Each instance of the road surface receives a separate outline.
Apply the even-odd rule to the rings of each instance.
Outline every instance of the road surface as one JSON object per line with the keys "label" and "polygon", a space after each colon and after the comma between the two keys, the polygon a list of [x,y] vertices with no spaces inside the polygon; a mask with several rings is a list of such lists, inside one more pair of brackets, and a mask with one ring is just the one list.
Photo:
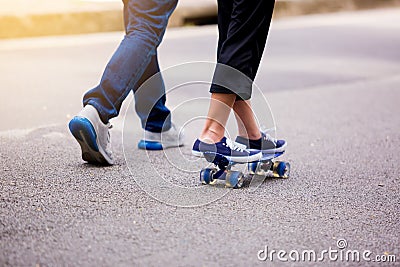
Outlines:
{"label": "road surface", "polygon": [[[325,261],[311,264],[339,266],[355,263],[328,257],[324,250],[372,252],[358,263],[395,256],[399,265],[399,204],[400,86],[400,24],[399,9],[383,10],[302,17],[274,21],[267,48],[256,83],[270,104],[276,124],[278,136],[284,137],[289,143],[285,159],[292,164],[291,178],[286,180],[268,178],[261,185],[236,190],[198,185],[198,170],[206,164],[190,156],[191,143],[197,132],[196,123],[188,124],[186,147],[148,154],[134,147],[141,136],[139,123],[132,110],[131,97],[125,102],[121,117],[113,121],[112,140],[117,165],[106,168],[94,167],[81,162],[78,145],[67,130],[67,122],[80,108],[81,95],[97,83],[104,67],[122,36],[117,33],[0,41],[0,110],[2,117],[0,128],[0,266],[161,266],[280,266],[283,259],[302,267],[301,256],[296,262],[296,252],[315,251]],[[214,61],[217,32],[215,26],[169,29],[159,52],[162,69],[172,70],[172,77],[181,78],[186,74],[178,64],[200,61]],[[208,105],[205,99],[193,102],[193,106],[179,106],[182,100],[200,99],[208,96],[206,85],[200,84],[169,98],[169,105],[174,108],[174,118],[180,123],[205,111]],[[287,251],[280,261],[276,253],[263,262],[267,250]],[[188,69],[193,72],[201,63],[196,63]]]}

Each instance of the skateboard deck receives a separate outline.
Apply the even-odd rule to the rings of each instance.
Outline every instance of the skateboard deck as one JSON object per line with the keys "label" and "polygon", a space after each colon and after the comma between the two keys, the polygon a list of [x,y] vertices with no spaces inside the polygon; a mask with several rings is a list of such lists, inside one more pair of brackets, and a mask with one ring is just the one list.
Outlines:
{"label": "skateboard deck", "polygon": [[290,163],[283,161],[279,161],[273,160],[284,154],[284,152],[280,152],[269,154],[263,154],[263,157],[259,160],[246,163],[241,163],[229,160],[225,156],[212,152],[205,152],[204,156],[207,161],[214,164],[215,168],[206,168],[201,170],[200,175],[200,181],[204,184],[215,184],[219,180],[225,180],[225,187],[238,188],[243,187],[244,179],[244,172],[232,170],[233,166],[241,164],[247,164],[248,175],[267,175],[268,172],[272,172],[273,176],[277,178],[289,178],[290,170]]}

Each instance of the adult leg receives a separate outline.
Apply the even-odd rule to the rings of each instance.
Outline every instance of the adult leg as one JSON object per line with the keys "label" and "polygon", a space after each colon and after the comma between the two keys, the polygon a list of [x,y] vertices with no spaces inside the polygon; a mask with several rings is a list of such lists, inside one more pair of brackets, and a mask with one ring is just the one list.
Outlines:
{"label": "adult leg", "polygon": [[[159,68],[157,52],[152,58],[150,62],[138,82],[134,87],[133,90],[135,98],[135,109],[141,121],[142,127],[144,129],[151,132],[161,132],[163,127],[168,130],[171,126],[170,111],[165,105],[166,98],[165,95],[165,88]],[[152,79],[159,90],[159,93],[149,92],[148,96],[137,92],[141,85],[152,76],[154,76]],[[127,32],[129,25],[130,18],[128,5],[124,5],[124,15],[125,31]],[[154,99],[150,96],[154,95],[158,96],[158,94],[162,94],[161,98],[158,99]],[[154,90],[152,87],[146,86],[143,90]],[[157,74],[157,76],[153,75]]]}
{"label": "adult leg", "polygon": [[[164,34],[168,21],[169,17],[177,5],[177,0],[124,0],[124,10],[129,18],[126,24],[126,33],[125,37],[115,52],[108,64],[101,79],[100,84],[85,94],[83,102],[84,106],[90,104],[96,108],[103,123],[106,123],[112,118],[117,116],[123,101],[132,89],[136,87],[143,74],[154,56],[156,56],[156,48],[160,43]],[[158,99],[163,96],[163,89],[159,89],[158,93]]]}
{"label": "adult leg", "polygon": [[[106,67],[99,85],[86,93],[83,100],[84,107],[79,114],[72,119],[69,124],[70,131],[81,146],[83,160],[91,163],[100,164],[113,164],[113,159],[112,155],[108,120],[118,115],[120,109],[123,101],[131,90],[138,87],[138,83],[141,82],[142,77],[154,57],[156,57],[156,48],[160,44],[168,22],[168,19],[176,6],[178,0],[124,0],[124,9],[126,28],[126,35],[114,54]],[[150,102],[154,102],[160,99],[163,106],[165,102],[162,97],[164,96],[164,87],[158,87],[148,94],[156,94],[152,97]],[[154,63],[150,65],[150,70],[153,68]]]}
{"label": "adult leg", "polygon": [[171,128],[171,121],[170,110],[165,105],[166,100],[164,83],[160,71],[158,63],[157,54],[152,57],[150,62],[137,84],[133,89],[135,98],[135,109],[141,121],[142,127],[146,131],[158,133]]}

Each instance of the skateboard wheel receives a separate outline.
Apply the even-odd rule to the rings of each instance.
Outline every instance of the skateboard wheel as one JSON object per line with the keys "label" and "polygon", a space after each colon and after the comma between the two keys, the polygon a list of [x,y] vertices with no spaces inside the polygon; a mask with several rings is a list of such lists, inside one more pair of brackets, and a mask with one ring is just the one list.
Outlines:
{"label": "skateboard wheel", "polygon": [[202,169],[200,173],[200,180],[202,184],[212,184],[214,181],[213,177],[216,172],[216,169],[214,168],[205,168],[207,169]]}
{"label": "skateboard wheel", "polygon": [[254,175],[254,174],[259,175],[266,175],[266,174],[269,170],[271,166],[271,163],[269,162],[252,162],[248,164],[248,168],[249,174]]}
{"label": "skateboard wheel", "polygon": [[248,170],[249,174],[255,175],[253,174],[257,173],[258,166],[258,162],[252,162],[248,163]]}
{"label": "skateboard wheel", "polygon": [[238,171],[229,171],[226,176],[226,181],[225,179],[226,187],[235,188],[233,189],[241,188],[243,185],[244,181],[244,177],[242,172]]}
{"label": "skateboard wheel", "polygon": [[272,167],[274,177],[281,178],[289,178],[290,172],[290,164],[287,162],[278,161],[274,163]]}

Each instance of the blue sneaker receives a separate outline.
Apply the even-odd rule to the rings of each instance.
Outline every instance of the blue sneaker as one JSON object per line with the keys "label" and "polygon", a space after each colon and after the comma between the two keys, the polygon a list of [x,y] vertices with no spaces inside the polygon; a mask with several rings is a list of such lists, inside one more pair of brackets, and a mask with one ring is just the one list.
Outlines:
{"label": "blue sneaker", "polygon": [[144,132],[144,138],[138,142],[138,149],[151,150],[161,150],[174,147],[179,147],[184,145],[184,135],[183,130],[179,127],[172,123],[170,129],[164,132],[159,133],[147,131]]}
{"label": "blue sneaker", "polygon": [[69,122],[69,127],[70,131],[80,145],[82,153],[82,159],[88,163],[104,165],[111,165],[114,163],[111,149],[110,135],[109,130],[111,127],[110,123],[106,124],[102,122],[96,109],[92,105],[87,105]]}
{"label": "blue sneaker", "polygon": [[284,140],[278,140],[272,137],[268,134],[264,132],[261,132],[262,137],[261,138],[257,140],[253,140],[238,136],[237,137],[235,141],[236,142],[243,145],[250,151],[262,151],[263,154],[271,154],[275,153],[284,152],[287,145],[287,142]]}
{"label": "blue sneaker", "polygon": [[230,161],[241,163],[256,161],[261,159],[262,155],[261,151],[249,151],[245,149],[241,146],[229,139],[224,137],[218,142],[213,144],[209,144],[201,141],[198,138],[195,142],[192,149],[192,155],[199,157],[203,157],[203,152],[210,152],[218,154],[223,156]]}

